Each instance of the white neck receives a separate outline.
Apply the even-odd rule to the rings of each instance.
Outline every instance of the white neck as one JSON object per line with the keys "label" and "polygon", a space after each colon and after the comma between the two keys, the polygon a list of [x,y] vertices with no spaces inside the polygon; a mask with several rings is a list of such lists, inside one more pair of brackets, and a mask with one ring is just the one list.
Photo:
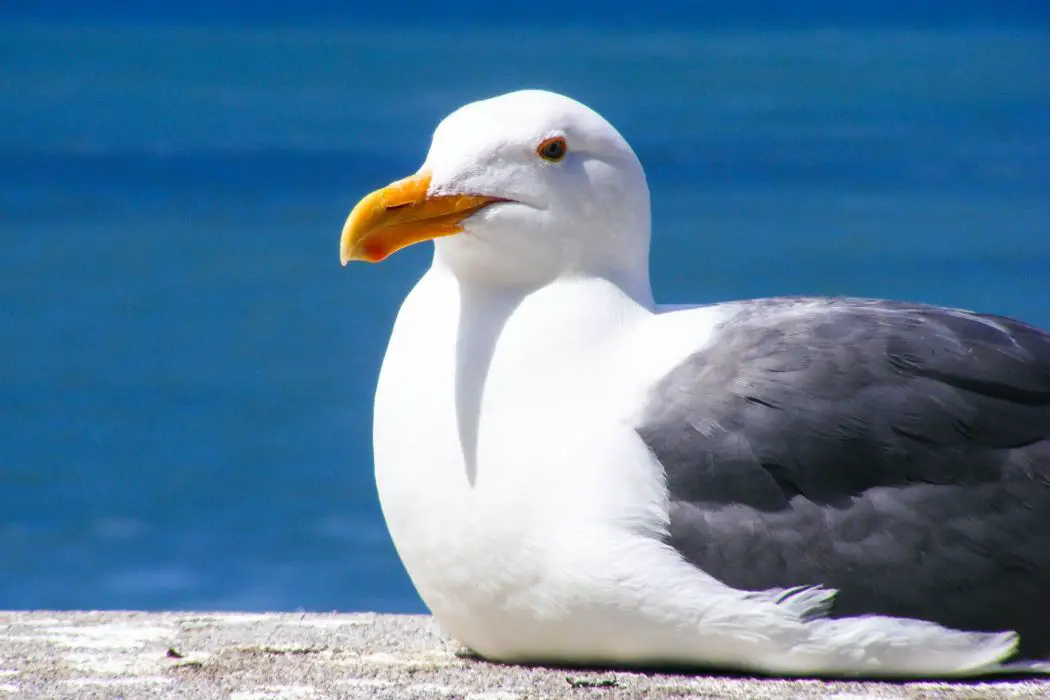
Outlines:
{"label": "white neck", "polygon": [[[598,277],[563,277],[539,288],[503,286],[494,288],[484,281],[457,276],[438,260],[408,296],[399,313],[383,365],[376,399],[376,445],[382,431],[393,431],[413,441],[433,441],[432,451],[444,465],[458,464],[459,478],[472,488],[479,474],[477,452],[481,437],[482,403],[496,386],[504,397],[557,389],[563,377],[551,375],[550,367],[565,372],[585,372],[595,362],[603,343],[621,327],[651,312],[653,304],[646,272],[616,280]],[[410,405],[403,405],[405,383],[412,387]],[[522,377],[531,377],[529,386],[513,385]]]}
{"label": "white neck", "polygon": [[431,267],[426,276],[448,276],[454,279],[462,294],[482,298],[505,298],[514,297],[520,299],[569,282],[575,284],[582,281],[603,282],[616,288],[643,308],[652,309],[654,304],[650,281],[647,254],[635,259],[627,266],[606,265],[599,269],[560,269],[554,264],[536,264],[542,261],[524,256],[512,259],[505,255],[495,259],[479,254],[480,244],[436,241]]}

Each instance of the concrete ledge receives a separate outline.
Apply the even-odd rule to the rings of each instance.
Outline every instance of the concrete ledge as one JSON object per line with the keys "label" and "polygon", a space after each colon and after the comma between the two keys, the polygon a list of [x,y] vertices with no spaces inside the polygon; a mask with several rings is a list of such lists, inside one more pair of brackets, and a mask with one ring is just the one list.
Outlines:
{"label": "concrete ledge", "polygon": [[501,700],[564,698],[735,698],[750,700],[773,698],[834,698],[838,700],[864,700],[870,698],[1050,698],[1050,680],[1009,680],[975,683],[872,683],[765,680],[703,676],[581,671],[503,666],[457,657],[458,646],[442,634],[429,617],[362,614],[220,614],[113,612],[0,612],[0,698],[230,698],[234,700],[354,698]]}

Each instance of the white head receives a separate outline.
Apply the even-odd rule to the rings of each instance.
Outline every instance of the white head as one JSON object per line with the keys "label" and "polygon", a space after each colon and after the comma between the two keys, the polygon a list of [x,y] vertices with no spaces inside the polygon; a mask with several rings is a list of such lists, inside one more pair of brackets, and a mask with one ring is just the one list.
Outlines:
{"label": "white head", "polygon": [[649,196],[643,169],[629,145],[609,123],[588,107],[558,94],[532,90],[516,92],[466,105],[445,118],[436,129],[428,156],[417,174],[368,195],[354,209],[343,228],[341,258],[377,261],[409,244],[435,239],[435,265],[445,265],[461,278],[506,286],[540,285],[563,275],[599,275],[618,281],[647,284],[650,219]]}

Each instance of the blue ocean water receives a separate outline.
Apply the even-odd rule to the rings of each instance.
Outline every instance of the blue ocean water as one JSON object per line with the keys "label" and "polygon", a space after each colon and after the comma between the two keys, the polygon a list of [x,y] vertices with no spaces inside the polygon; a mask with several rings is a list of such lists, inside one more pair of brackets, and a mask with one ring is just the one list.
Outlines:
{"label": "blue ocean water", "polygon": [[654,204],[654,283],[660,301],[684,302],[796,293],[862,295],[913,299],[1004,313],[1050,328],[1050,71],[1050,32],[1045,23],[932,22],[922,26],[766,26],[745,18],[728,26],[638,20],[608,26],[523,24],[311,23],[182,22],[150,16],[138,23],[60,23],[61,16],[16,16],[0,27],[0,570],[0,608],[272,609],[421,611],[380,519],[371,473],[370,416],[373,387],[387,334],[401,298],[428,262],[425,246],[403,252],[383,265],[339,268],[336,245],[343,218],[359,196],[418,167],[437,119],[462,103],[525,86],[570,93],[608,116],[633,144],[648,169]]}

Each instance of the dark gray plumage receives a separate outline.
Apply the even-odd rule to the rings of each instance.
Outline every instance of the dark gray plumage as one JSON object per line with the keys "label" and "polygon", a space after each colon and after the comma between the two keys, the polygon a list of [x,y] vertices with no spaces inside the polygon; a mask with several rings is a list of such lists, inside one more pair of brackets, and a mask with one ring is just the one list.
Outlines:
{"label": "dark gray plumage", "polygon": [[837,616],[870,613],[927,619],[961,630],[1018,630],[1023,658],[1050,658],[1050,336],[1013,319],[928,306],[885,301],[797,298],[742,303],[710,346],[686,360],[655,388],[639,433],[665,468],[672,502],[669,542],[691,562],[733,587],[752,590],[818,584],[839,589],[832,613]]}

